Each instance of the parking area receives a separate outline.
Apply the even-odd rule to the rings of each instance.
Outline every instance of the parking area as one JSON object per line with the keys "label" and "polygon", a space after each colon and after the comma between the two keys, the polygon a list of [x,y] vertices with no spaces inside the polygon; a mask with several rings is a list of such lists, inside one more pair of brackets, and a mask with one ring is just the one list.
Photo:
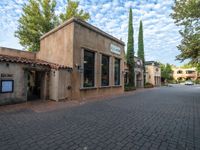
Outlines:
{"label": "parking area", "polygon": [[[45,105],[42,109],[40,105],[34,109],[31,107],[15,107],[15,109],[9,106],[4,106],[0,108],[0,150],[25,150],[30,149],[41,150],[45,149],[52,150],[60,149],[67,150],[116,150],[120,149],[127,150],[135,150],[140,149],[149,150],[162,150],[166,149],[173,150],[200,150],[200,88],[197,86],[186,86],[182,85],[180,86],[164,87],[141,91],[134,94],[130,94],[114,97],[104,98],[104,100],[94,101],[90,101],[85,103],[68,105],[64,106],[65,102],[59,104],[60,106],[55,109],[48,109]],[[54,104],[52,103],[50,108],[54,108]]]}

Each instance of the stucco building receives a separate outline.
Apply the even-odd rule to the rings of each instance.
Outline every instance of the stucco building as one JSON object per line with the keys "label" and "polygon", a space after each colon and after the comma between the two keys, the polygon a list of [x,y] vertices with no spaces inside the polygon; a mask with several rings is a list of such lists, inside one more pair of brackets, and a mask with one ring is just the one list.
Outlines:
{"label": "stucco building", "polygon": [[189,68],[185,69],[177,67],[174,67],[172,68],[173,72],[173,78],[178,81],[193,80],[193,81],[198,79],[199,75],[198,77],[198,71],[197,73],[196,68]]}
{"label": "stucco building", "polygon": [[[140,58],[136,57],[134,57],[135,65],[135,70],[134,68],[135,72],[135,87],[140,88],[144,87],[144,73],[143,62]],[[129,82],[128,74],[129,70],[126,61],[125,63],[125,71],[124,69],[125,73],[125,84],[128,84]]]}
{"label": "stucco building", "polygon": [[1,76],[0,79],[1,83],[0,88],[0,104],[4,104],[14,102],[20,102],[35,99],[48,99],[57,101],[63,99],[83,99],[97,96],[123,93],[124,89],[124,59],[125,55],[124,48],[124,42],[85,22],[76,18],[72,18],[56,28],[42,36],[40,42],[40,52],[35,53],[20,51],[4,48],[0,48],[0,72]]}
{"label": "stucco building", "polygon": [[154,85],[155,86],[161,86],[161,69],[159,63],[154,61],[147,61],[145,62],[146,74],[146,83],[150,83]]}

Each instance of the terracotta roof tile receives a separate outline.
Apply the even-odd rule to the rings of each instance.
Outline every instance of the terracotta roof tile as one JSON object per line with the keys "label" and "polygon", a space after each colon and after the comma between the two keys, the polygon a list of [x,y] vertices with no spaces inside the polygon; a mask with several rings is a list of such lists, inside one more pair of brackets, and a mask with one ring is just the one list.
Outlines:
{"label": "terracotta roof tile", "polygon": [[33,59],[24,58],[15,56],[16,57],[12,56],[4,55],[0,54],[0,62],[5,62],[18,63],[29,64],[33,64],[38,65],[45,66],[55,69],[73,69],[67,66],[57,64],[44,61],[43,60]]}

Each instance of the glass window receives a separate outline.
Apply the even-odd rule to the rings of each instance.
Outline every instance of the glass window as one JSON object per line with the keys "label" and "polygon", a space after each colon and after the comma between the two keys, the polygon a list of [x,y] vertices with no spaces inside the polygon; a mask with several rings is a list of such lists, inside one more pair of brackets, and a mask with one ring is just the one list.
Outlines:
{"label": "glass window", "polygon": [[110,56],[102,55],[102,62],[101,66],[102,64],[101,69],[101,85],[104,86],[108,86],[109,84],[109,57]]}
{"label": "glass window", "polygon": [[96,53],[85,50],[84,53],[84,80],[83,87],[94,87],[94,80],[95,64],[95,54]]}
{"label": "glass window", "polygon": [[195,73],[195,71],[189,70],[188,71],[187,69],[186,74],[191,74]]}
{"label": "glass window", "polygon": [[114,74],[115,72],[114,77],[114,81],[115,85],[120,85],[120,59],[115,58],[114,69]]}
{"label": "glass window", "polygon": [[177,74],[182,74],[184,72],[180,70],[179,71],[178,69]]}

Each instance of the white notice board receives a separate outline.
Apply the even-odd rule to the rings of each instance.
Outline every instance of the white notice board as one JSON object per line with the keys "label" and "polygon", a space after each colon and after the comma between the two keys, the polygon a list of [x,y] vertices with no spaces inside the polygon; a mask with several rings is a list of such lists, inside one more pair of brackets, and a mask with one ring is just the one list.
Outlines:
{"label": "white notice board", "polygon": [[13,80],[1,80],[1,92],[4,93],[8,93],[13,92],[13,84],[14,84]]}

